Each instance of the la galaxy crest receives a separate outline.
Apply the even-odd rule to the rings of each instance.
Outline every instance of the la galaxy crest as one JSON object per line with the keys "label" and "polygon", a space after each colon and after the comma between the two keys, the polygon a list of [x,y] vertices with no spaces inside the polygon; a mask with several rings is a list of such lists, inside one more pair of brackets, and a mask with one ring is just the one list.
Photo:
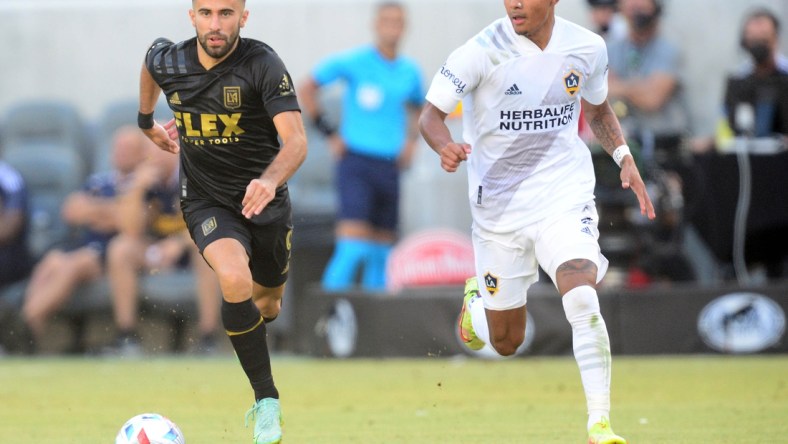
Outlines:
{"label": "la galaxy crest", "polygon": [[240,86],[225,86],[224,89],[224,104],[225,108],[230,109],[238,109],[241,105],[241,90]]}
{"label": "la galaxy crest", "polygon": [[484,276],[485,287],[491,296],[495,296],[498,290],[498,277],[493,275],[488,271]]}
{"label": "la galaxy crest", "polygon": [[563,78],[566,93],[573,97],[579,90],[582,76],[577,70],[571,69]]}

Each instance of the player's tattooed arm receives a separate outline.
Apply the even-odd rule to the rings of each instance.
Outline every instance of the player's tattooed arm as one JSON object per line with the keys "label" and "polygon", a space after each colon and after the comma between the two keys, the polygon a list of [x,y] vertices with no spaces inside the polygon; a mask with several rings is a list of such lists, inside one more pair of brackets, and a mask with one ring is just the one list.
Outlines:
{"label": "player's tattooed arm", "polygon": [[611,155],[616,148],[622,145],[626,144],[622,129],[618,120],[607,99],[599,105],[595,105],[583,100],[582,108],[589,125],[595,136],[605,151]]}
{"label": "player's tattooed arm", "polygon": [[[596,106],[583,100],[583,110],[593,132],[604,149],[612,157],[615,150],[626,143],[620,124],[607,100]],[[633,157],[629,154],[625,154],[618,160],[621,171],[620,176],[623,188],[630,188],[636,194],[639,204],[641,213],[651,219],[655,219],[655,211]]]}

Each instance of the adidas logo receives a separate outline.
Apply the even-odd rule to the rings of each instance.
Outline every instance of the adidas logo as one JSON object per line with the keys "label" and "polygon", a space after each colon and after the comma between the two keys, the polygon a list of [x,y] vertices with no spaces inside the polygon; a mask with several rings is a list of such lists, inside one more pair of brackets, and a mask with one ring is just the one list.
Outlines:
{"label": "adidas logo", "polygon": [[169,99],[169,103],[175,105],[180,105],[182,104],[180,99],[179,96],[178,92],[175,92]]}
{"label": "adidas logo", "polygon": [[515,83],[509,88],[505,91],[505,95],[520,95],[523,93],[522,92]]}

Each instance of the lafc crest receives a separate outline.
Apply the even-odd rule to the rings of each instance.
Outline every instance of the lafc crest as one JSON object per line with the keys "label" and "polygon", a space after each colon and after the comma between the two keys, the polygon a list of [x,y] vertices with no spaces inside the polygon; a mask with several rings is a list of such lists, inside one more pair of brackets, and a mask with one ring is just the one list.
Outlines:
{"label": "lafc crest", "polygon": [[208,236],[210,234],[218,227],[218,224],[215,217],[211,217],[207,219],[201,224],[202,231],[204,236]]}
{"label": "lafc crest", "polygon": [[224,104],[225,108],[230,109],[238,109],[241,105],[241,90],[240,86],[230,86],[228,87],[224,87]]}
{"label": "lafc crest", "polygon": [[563,78],[566,92],[571,96],[574,96],[579,90],[582,77],[580,73],[575,70],[570,70]]}

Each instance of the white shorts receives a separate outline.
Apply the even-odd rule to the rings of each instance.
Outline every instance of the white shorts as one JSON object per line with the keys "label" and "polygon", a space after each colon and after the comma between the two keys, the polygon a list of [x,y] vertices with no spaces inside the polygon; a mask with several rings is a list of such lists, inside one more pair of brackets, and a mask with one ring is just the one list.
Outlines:
{"label": "white shorts", "polygon": [[608,260],[602,255],[598,242],[598,216],[594,202],[588,204],[555,217],[550,217],[510,233],[496,233],[483,230],[474,224],[472,234],[475,256],[476,273],[485,307],[492,310],[507,310],[525,306],[527,299],[527,291],[531,284],[538,281],[538,266],[542,267],[552,280],[556,282],[556,270],[561,264],[574,259],[588,259],[597,265],[597,284],[603,278],[608,267]]}

